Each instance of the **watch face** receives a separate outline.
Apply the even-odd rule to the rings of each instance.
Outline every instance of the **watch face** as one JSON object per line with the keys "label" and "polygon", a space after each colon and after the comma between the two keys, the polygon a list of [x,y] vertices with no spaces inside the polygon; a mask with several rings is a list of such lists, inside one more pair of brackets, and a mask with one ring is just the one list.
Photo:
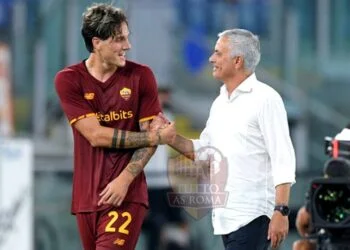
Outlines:
{"label": "watch face", "polygon": [[281,214],[285,216],[289,215],[290,209],[289,210],[288,206],[277,206],[276,205],[275,210],[281,211],[279,212],[283,213]]}
{"label": "watch face", "polygon": [[288,215],[289,213],[289,208],[287,207],[283,207],[283,212],[282,210],[283,215]]}

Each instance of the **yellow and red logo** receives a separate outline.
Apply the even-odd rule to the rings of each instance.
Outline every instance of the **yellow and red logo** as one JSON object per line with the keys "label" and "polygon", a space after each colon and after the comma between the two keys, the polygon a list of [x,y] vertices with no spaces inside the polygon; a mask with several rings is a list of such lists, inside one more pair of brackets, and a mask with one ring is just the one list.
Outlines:
{"label": "yellow and red logo", "polygon": [[125,240],[123,239],[117,238],[113,243],[116,245],[123,246],[125,244]]}
{"label": "yellow and red logo", "polygon": [[120,90],[120,94],[123,99],[127,101],[128,100],[130,99],[131,95],[131,89],[124,87],[124,88]]}
{"label": "yellow and red logo", "polygon": [[85,93],[84,96],[85,99],[88,100],[93,100],[94,99],[94,95],[96,94],[93,93]]}

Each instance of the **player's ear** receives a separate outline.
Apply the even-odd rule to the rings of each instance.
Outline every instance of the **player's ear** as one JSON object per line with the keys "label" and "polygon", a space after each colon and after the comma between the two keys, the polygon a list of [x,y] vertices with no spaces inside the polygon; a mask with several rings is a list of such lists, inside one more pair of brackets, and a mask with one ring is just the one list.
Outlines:
{"label": "player's ear", "polygon": [[101,40],[99,38],[95,37],[94,38],[93,36],[92,41],[93,48],[99,50],[100,44],[101,44]]}

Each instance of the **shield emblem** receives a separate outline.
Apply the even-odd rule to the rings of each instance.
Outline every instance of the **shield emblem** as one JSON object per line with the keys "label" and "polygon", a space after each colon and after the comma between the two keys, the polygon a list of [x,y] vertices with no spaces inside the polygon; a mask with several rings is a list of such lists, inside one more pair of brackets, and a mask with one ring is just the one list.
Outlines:
{"label": "shield emblem", "polygon": [[197,161],[192,161],[182,155],[179,155],[169,160],[168,167],[168,176],[173,192],[168,193],[168,201],[170,206],[177,207],[182,207],[191,216],[196,219],[200,219],[206,215],[215,207],[223,207],[226,205],[228,194],[225,190],[225,187],[227,179],[228,168],[226,159],[218,149],[207,146],[195,152]]}

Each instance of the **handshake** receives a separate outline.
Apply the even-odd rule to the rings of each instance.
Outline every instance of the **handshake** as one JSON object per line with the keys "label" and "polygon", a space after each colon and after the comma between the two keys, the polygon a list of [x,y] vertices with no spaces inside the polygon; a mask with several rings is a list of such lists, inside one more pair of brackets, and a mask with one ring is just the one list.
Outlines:
{"label": "handshake", "polygon": [[163,144],[167,144],[171,145],[175,143],[176,135],[176,131],[175,124],[174,122],[170,122],[162,113],[159,113],[152,121],[150,124],[150,137],[151,145],[154,146]]}

